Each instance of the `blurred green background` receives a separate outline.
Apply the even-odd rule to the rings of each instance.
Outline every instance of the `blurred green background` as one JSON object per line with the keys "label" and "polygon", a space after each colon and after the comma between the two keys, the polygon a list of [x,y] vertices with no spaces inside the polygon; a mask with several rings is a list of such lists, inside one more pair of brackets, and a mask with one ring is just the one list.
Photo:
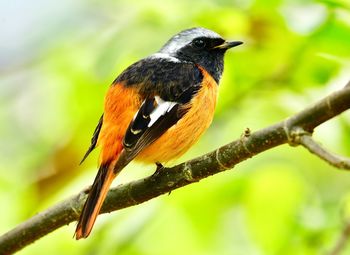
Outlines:
{"label": "blurred green background", "polygon": [[[93,131],[102,112],[104,94],[115,77],[131,63],[156,51],[174,34],[186,28],[201,26],[214,30],[226,38],[245,41],[245,44],[232,50],[227,54],[217,110],[213,124],[197,145],[176,163],[206,153],[239,137],[247,127],[254,131],[281,120],[345,85],[350,77],[350,5],[347,0],[332,0],[318,1],[298,0],[168,1],[155,0],[89,1],[78,0],[44,1],[5,0],[0,2],[0,194],[1,211],[0,233],[4,233],[24,220],[90,185],[96,173],[98,150],[80,167],[79,162],[88,146]],[[284,145],[261,154],[235,167],[234,171],[227,171],[143,204],[99,217],[91,236],[86,240],[77,242],[73,238],[75,223],[63,227],[24,249],[20,254],[133,254],[137,255],[212,254],[258,255],[263,254],[323,254],[333,247],[346,221],[350,219],[350,174],[331,167],[302,148]],[[338,154],[350,155],[350,111],[318,127],[314,136],[324,145]],[[113,184],[124,183],[153,173],[156,167],[132,163]],[[350,254],[350,246],[342,254]]]}

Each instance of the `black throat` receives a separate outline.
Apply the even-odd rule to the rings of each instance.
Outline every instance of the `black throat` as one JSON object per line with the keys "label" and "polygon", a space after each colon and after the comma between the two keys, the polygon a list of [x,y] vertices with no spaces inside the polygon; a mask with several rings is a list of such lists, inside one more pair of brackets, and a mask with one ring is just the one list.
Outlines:
{"label": "black throat", "polygon": [[175,55],[178,59],[194,63],[202,67],[212,76],[215,81],[216,81],[218,85],[224,69],[224,51],[215,51],[201,52],[201,54],[190,54],[190,55],[180,51]]}

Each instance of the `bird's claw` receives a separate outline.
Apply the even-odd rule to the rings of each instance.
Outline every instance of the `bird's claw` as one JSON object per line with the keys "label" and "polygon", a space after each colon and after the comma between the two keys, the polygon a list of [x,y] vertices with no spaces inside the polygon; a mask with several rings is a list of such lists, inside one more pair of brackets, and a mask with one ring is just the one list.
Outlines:
{"label": "bird's claw", "polygon": [[156,170],[153,174],[152,176],[156,176],[160,173],[163,168],[164,170],[164,166],[159,162],[154,163],[156,164]]}

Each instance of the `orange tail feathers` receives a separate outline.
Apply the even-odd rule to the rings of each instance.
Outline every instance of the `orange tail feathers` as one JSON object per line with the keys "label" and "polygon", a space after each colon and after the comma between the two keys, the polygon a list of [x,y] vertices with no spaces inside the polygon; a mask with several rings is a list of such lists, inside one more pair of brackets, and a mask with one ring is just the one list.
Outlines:
{"label": "orange tail feathers", "polygon": [[87,199],[84,206],[77,225],[75,233],[75,238],[78,240],[82,238],[87,238],[89,235],[94,225],[96,219],[99,213],[108,192],[110,186],[115,177],[118,174],[114,172],[114,163],[111,164],[104,164],[100,166],[98,173],[95,179],[90,191]]}

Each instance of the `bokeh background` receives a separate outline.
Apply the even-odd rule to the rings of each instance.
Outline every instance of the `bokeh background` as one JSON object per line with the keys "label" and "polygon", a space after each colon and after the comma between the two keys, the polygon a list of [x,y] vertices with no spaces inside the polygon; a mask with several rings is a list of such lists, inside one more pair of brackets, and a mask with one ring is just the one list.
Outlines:
{"label": "bokeh background", "polygon": [[[1,210],[0,233],[4,233],[24,220],[90,185],[95,175],[98,156],[97,149],[81,167],[79,162],[88,146],[93,131],[102,112],[104,94],[115,77],[131,63],[158,50],[169,37],[185,28],[200,26],[215,30],[226,38],[245,41],[244,45],[235,48],[227,54],[224,74],[220,87],[220,97],[213,124],[197,145],[178,162],[206,153],[239,137],[247,127],[254,131],[281,120],[345,85],[350,77],[350,5],[347,0],[270,0],[167,1],[155,0],[88,1],[16,0],[2,0],[0,4],[0,198]],[[331,167],[302,148],[285,145],[261,154],[235,167],[234,171],[227,171],[143,204],[99,217],[91,236],[86,240],[77,242],[73,238],[75,223],[63,227],[24,249],[18,254],[133,254],[137,255],[188,254],[294,254],[323,254],[333,247],[344,225],[350,218],[350,174]],[[318,127],[315,134],[317,140],[334,152],[350,156],[350,113],[348,112]],[[113,184],[124,183],[151,174],[156,167],[132,163]],[[350,254],[349,246],[342,254]]]}

